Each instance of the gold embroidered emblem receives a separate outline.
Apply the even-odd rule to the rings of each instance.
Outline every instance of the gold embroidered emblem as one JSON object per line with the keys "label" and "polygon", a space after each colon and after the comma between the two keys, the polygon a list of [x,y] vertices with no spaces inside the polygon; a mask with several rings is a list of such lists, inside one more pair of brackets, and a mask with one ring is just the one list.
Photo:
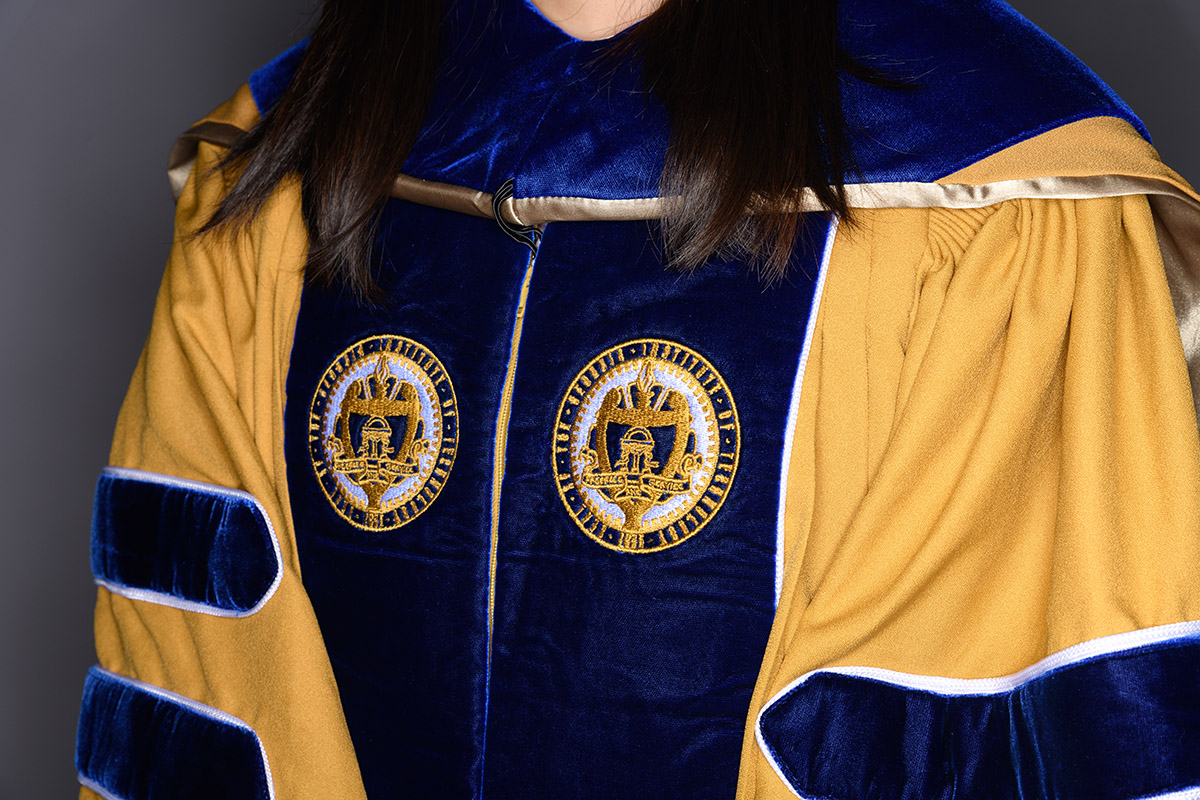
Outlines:
{"label": "gold embroidered emblem", "polygon": [[553,460],[559,494],[570,515],[585,534],[606,547],[629,553],[655,552],[678,545],[702,529],[722,505],[737,469],[741,434],[734,401],[722,377],[707,360],[689,348],[665,340],[643,339],[613,347],[593,359],[573,381],[560,406],[554,433]]}
{"label": "gold embroidered emblem", "polygon": [[450,379],[438,359],[423,345],[401,336],[376,336],[362,340],[341,353],[328,368],[319,383],[311,405],[308,434],[309,453],[319,483],[338,515],[357,527],[374,532],[396,529],[420,515],[436,499],[454,463],[458,437],[457,404]]}

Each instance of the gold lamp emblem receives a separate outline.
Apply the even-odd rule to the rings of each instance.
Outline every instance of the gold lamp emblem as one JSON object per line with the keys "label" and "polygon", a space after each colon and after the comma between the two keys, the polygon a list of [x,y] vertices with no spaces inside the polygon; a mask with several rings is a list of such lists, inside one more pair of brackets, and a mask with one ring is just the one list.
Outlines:
{"label": "gold lamp emblem", "polygon": [[[693,418],[686,399],[679,390],[668,390],[656,382],[653,373],[654,359],[645,359],[634,385],[609,389],[604,396],[596,421],[587,434],[590,445],[582,452],[586,464],[581,475],[582,484],[597,491],[621,510],[624,516],[624,528],[638,532],[644,527],[642,517],[652,508],[691,489],[691,476],[703,462],[703,455],[695,452],[695,438],[691,434]],[[619,440],[618,459],[613,464],[608,444],[613,426],[624,431]],[[664,462],[655,457],[665,442],[669,444]]]}
{"label": "gold lamp emblem", "polygon": [[[334,427],[334,435],[327,440],[331,468],[346,477],[367,495],[367,511],[379,511],[384,494],[399,482],[418,474],[420,470],[420,459],[430,448],[430,440],[420,437],[423,428],[422,409],[415,386],[396,377],[388,368],[386,355],[379,355],[375,370],[370,376],[355,380],[341,403]],[[389,418],[403,422],[399,445],[393,444],[394,434]],[[353,422],[356,418],[366,418],[359,432],[357,448],[354,442]]]}
{"label": "gold lamp emblem", "polygon": [[561,404],[555,438],[554,459],[560,496],[576,524],[590,537],[607,547],[626,552],[653,552],[680,544],[704,527],[723,502],[738,462],[739,436],[736,409],[724,381],[708,362],[687,347],[663,340],[640,340],[610,349],[593,360],[577,377]]}
{"label": "gold lamp emblem", "polygon": [[453,387],[439,361],[426,348],[400,336],[379,336],[361,341],[345,351],[329,366],[315,394],[310,417],[309,447],[316,476],[337,514],[356,526],[369,530],[389,530],[402,526],[423,512],[438,494],[453,463],[457,442],[457,414]]}

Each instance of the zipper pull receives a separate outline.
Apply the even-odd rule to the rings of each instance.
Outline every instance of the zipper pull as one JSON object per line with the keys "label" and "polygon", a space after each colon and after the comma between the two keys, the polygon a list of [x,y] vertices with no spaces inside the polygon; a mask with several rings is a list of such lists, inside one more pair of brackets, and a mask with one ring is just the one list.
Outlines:
{"label": "zipper pull", "polygon": [[494,218],[501,229],[507,236],[529,248],[535,256],[541,241],[542,231],[538,227],[530,225],[518,225],[508,222],[501,213],[501,208],[504,202],[513,197],[514,193],[515,179],[509,177],[492,195],[492,209]]}

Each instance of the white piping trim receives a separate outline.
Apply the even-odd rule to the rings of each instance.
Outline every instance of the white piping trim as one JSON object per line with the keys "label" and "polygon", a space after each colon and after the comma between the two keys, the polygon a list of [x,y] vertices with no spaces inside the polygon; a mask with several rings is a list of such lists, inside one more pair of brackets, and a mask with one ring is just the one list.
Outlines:
{"label": "white piping trim", "polygon": [[[266,751],[261,739],[253,727],[241,719],[221,710],[163,688],[135,679],[123,676],[99,666],[93,666],[90,671],[135,689],[183,706],[203,716],[244,730],[252,735],[259,749],[269,800],[275,800],[275,790],[272,773]],[[80,774],[79,782],[86,787],[95,791],[107,800],[128,800],[115,796],[99,787],[91,780]]]}
{"label": "white piping trim", "polygon": [[775,566],[775,608],[779,605],[782,590],[785,562],[785,505],[795,431],[798,420],[800,395],[816,327],[816,323],[835,240],[841,220],[834,214],[830,222],[815,287],[803,344],[794,381],[784,439],[780,475]]}
{"label": "white piping trim", "polygon": [[[758,712],[755,722],[755,737],[760,750],[784,785],[800,800],[809,800],[791,784],[765,741],[762,730],[762,717],[777,702],[814,676],[824,674],[845,675],[946,696],[972,696],[1004,693],[1053,671],[1098,657],[1178,639],[1200,637],[1200,620],[1160,626],[1089,640],[1058,652],[1018,672],[1005,676],[981,679],[958,679],[906,673],[879,668],[847,666],[814,670],[799,677],[771,698]],[[1141,800],[1200,800],[1200,788],[1169,794],[1148,797]]]}
{"label": "white piping trim", "polygon": [[127,798],[118,797],[94,782],[80,774],[77,779],[81,786],[95,793],[106,800],[127,800]]}
{"label": "white piping trim", "polygon": [[218,608],[202,602],[186,600],[161,592],[122,585],[94,576],[95,584],[115,594],[134,600],[156,604],[187,611],[228,618],[241,618],[257,614],[273,596],[281,583],[284,570],[280,542],[270,517],[262,503],[249,492],[131,468],[107,467],[100,474],[120,479],[158,484],[230,498],[250,503],[258,512],[265,523],[276,560],[276,571],[273,581],[260,600],[250,609],[243,611]]}
{"label": "white piping trim", "polygon": [[1200,800],[1200,788],[1192,788],[1164,794],[1148,796],[1141,798],[1137,800]]}

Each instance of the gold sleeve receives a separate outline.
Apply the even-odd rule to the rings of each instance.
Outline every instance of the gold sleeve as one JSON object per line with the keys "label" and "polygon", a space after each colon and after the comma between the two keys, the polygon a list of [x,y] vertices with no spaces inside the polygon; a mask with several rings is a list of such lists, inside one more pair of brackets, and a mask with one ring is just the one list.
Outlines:
{"label": "gold sleeve", "polygon": [[96,642],[101,668],[172,692],[242,720],[258,734],[277,797],[359,799],[365,797],[332,674],[315,617],[300,582],[283,464],[282,423],[286,370],[301,287],[306,244],[295,186],[284,186],[243,236],[193,236],[194,231],[207,220],[226,187],[222,174],[213,171],[223,151],[201,142],[178,200],[175,240],[157,301],[151,330],[120,414],[110,458],[112,465],[249,492],[265,510],[278,537],[283,574],[278,589],[258,612],[239,618],[215,616],[132,599],[100,588],[95,614]]}
{"label": "gold sleeve", "polygon": [[793,798],[756,744],[754,730],[757,712],[798,676],[832,666],[872,667],[919,675],[969,679],[1011,675],[1058,651],[1091,639],[1200,618],[1200,446],[1185,360],[1148,201],[1143,195],[1082,200],[1014,200],[982,209],[865,210],[839,234],[828,270],[801,396],[786,508],[787,563],[783,594],[749,716],[738,797]]}

